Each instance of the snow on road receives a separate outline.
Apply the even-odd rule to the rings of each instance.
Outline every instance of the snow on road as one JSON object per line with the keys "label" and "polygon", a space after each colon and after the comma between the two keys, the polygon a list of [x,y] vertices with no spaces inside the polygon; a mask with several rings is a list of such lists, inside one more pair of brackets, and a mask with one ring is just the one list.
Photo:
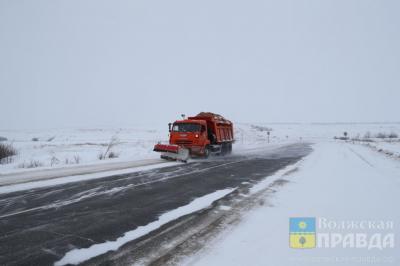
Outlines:
{"label": "snow on road", "polygon": [[28,182],[19,183],[10,185],[0,186],[0,194],[8,193],[27,190],[44,187],[53,186],[70,183],[96,179],[113,176],[133,173],[166,167],[177,165],[180,163],[174,162],[165,162],[163,163],[146,165],[137,167],[119,170],[110,171],[106,171],[98,173],[78,175],[68,176],[63,177],[44,180]]}
{"label": "snow on road", "polygon": [[124,235],[113,241],[108,241],[103,243],[95,244],[87,248],[75,249],[70,251],[60,260],[55,263],[55,266],[70,264],[77,264],[112,250],[116,250],[123,245],[140,237],[143,236],[167,223],[185,215],[201,210],[211,205],[215,201],[234,191],[235,187],[230,189],[219,190],[201,197],[194,199],[193,201],[186,205],[165,213],[160,216],[157,220],[144,226],[140,226],[133,230],[125,233]]}
{"label": "snow on road", "polygon": [[[325,142],[314,145],[315,151],[300,163],[300,170],[283,177],[290,182],[283,186],[273,198],[265,198],[268,204],[258,207],[245,215],[242,221],[238,226],[227,229],[205,248],[184,261],[182,265],[210,266],[215,265],[371,265],[398,265],[400,258],[398,238],[400,237],[400,214],[398,205],[400,201],[400,163],[381,154],[360,145],[337,142]],[[335,233],[341,236],[348,234],[353,235],[357,233],[366,234],[370,236],[376,233],[383,235],[394,234],[393,246],[380,249],[381,242],[367,242],[367,246],[349,247],[340,242],[334,247],[318,247],[311,249],[294,249],[289,247],[289,217],[315,217],[317,222],[326,221],[316,230],[326,233]],[[383,229],[348,227],[344,230],[334,226],[343,223],[359,224],[363,221],[376,222],[382,221],[387,224],[394,224],[393,228],[389,227]],[[325,227],[328,221],[332,227]]]}
{"label": "snow on road", "polygon": [[[64,183],[99,178],[112,175],[114,172],[122,174],[133,172],[140,170],[145,170],[166,166],[175,165],[172,163],[167,163],[167,161],[159,159],[149,159],[145,160],[140,160],[128,162],[104,162],[103,164],[85,165],[71,167],[48,169],[40,169],[5,175],[0,175],[0,187],[2,186],[13,185],[23,183],[30,183],[57,178],[68,177],[60,180],[65,180],[58,182]],[[81,179],[74,178],[71,176],[77,176],[77,174],[84,177]],[[47,182],[43,182],[43,184],[51,183],[52,181]],[[101,173],[96,175],[89,175],[89,174]]]}

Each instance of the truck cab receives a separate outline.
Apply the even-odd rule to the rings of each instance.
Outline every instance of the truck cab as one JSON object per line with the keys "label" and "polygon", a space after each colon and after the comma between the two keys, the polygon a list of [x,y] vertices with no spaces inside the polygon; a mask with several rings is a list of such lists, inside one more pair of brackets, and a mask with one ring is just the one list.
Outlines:
{"label": "truck cab", "polygon": [[177,145],[182,146],[189,149],[191,154],[198,155],[204,155],[207,153],[206,148],[210,143],[208,134],[207,125],[206,121],[202,120],[187,120],[175,121],[172,125],[170,123],[170,138],[169,143]]}

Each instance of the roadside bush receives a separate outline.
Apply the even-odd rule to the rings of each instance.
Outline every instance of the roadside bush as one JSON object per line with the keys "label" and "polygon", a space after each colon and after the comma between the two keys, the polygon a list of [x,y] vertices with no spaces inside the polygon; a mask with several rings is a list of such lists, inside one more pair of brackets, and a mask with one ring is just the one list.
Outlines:
{"label": "roadside bush", "polygon": [[105,158],[103,153],[99,153],[97,157],[99,160],[104,160]]}
{"label": "roadside bush", "polygon": [[81,161],[81,159],[79,155],[74,155],[72,159],[68,158],[65,158],[65,159],[64,163],[68,165],[69,164],[79,164]]}
{"label": "roadside bush", "polygon": [[51,159],[51,164],[50,162],[51,166],[52,166],[56,165],[60,163],[60,161],[57,157],[53,155]]}
{"label": "roadside bush", "polygon": [[98,158],[99,160],[103,160],[107,158],[111,159],[114,158],[118,158],[119,156],[119,154],[112,151],[108,152],[107,154],[103,154],[103,153],[98,154]]}
{"label": "roadside bush", "polygon": [[387,135],[384,133],[380,132],[378,133],[377,133],[375,137],[378,138],[387,138]]}
{"label": "roadside bush", "polygon": [[361,139],[360,138],[360,134],[358,134],[350,139],[353,141],[360,141]]}
{"label": "roadside bush", "polygon": [[398,138],[398,134],[394,132],[388,133],[382,132],[380,132],[376,134],[375,137],[378,138],[384,139],[385,138],[389,138],[393,139],[394,138]]}
{"label": "roadside bush", "polygon": [[108,158],[117,158],[120,156],[118,154],[112,151],[108,154]]}
{"label": "roadside bush", "polygon": [[267,131],[272,131],[272,128],[266,127],[265,126],[251,125],[251,129],[252,128],[258,131],[265,132],[263,131],[269,132]]}
{"label": "roadside bush", "polygon": [[10,144],[6,144],[0,143],[0,164],[10,163],[12,159],[10,158],[13,156],[17,154],[17,152],[15,148]]}
{"label": "roadside bush", "polygon": [[376,142],[374,140],[369,138],[366,138],[361,140],[364,142]]}
{"label": "roadside bush", "polygon": [[79,164],[81,160],[81,159],[79,155],[75,155],[74,158],[74,160],[75,164]]}
{"label": "roadside bush", "polygon": [[39,161],[35,160],[31,160],[31,161],[27,163],[28,162],[21,163],[23,164],[18,165],[19,168],[35,168],[43,166],[43,165],[44,164]]}
{"label": "roadside bush", "polygon": [[[111,149],[115,146],[119,144],[119,141],[117,137],[115,136],[113,136],[110,140],[104,153],[100,153],[98,156],[98,159],[101,160],[105,159],[106,158],[117,158],[118,156],[117,154],[111,151]],[[112,155],[109,154],[112,153]]]}

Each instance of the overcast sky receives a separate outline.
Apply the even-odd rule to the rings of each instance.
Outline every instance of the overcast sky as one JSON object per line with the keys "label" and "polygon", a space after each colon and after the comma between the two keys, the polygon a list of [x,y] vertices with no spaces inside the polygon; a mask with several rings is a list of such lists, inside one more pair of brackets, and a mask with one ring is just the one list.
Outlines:
{"label": "overcast sky", "polygon": [[203,111],[217,112],[234,121],[249,122],[299,122],[400,121],[400,1],[374,0],[313,1],[253,0],[152,1],[80,0],[40,1],[0,0],[0,129],[47,128],[81,126],[124,126],[146,123],[165,124],[183,113],[191,115]]}

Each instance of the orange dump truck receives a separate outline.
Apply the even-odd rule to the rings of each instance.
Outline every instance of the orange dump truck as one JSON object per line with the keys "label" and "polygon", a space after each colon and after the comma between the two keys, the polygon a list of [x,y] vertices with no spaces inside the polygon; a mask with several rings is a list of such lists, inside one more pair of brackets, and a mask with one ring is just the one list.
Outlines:
{"label": "orange dump truck", "polygon": [[232,145],[234,141],[233,126],[232,122],[226,119],[220,115],[208,112],[202,112],[195,116],[173,122],[173,124],[169,123],[169,144],[156,144],[154,147],[154,151],[161,152],[161,158],[166,159],[186,161],[190,157],[196,156],[201,157],[208,157],[211,153],[222,154],[222,155],[231,153],[232,149]]}

